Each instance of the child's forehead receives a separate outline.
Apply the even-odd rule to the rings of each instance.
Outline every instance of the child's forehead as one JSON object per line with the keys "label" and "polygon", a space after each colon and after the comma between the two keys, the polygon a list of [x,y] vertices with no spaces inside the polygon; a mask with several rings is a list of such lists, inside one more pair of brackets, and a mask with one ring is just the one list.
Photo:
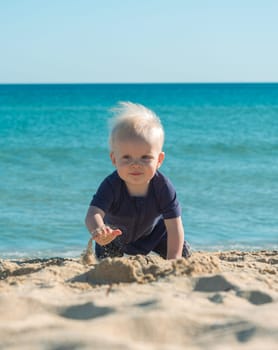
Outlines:
{"label": "child's forehead", "polygon": [[150,152],[159,148],[157,142],[151,142],[144,140],[140,138],[126,138],[128,139],[120,140],[115,140],[114,145],[114,149],[123,152],[127,151]]}
{"label": "child's forehead", "polygon": [[129,138],[120,139],[116,139],[114,143],[115,147],[127,148],[130,147],[140,147],[147,148],[152,147],[152,143],[145,140],[139,137],[127,137]]}

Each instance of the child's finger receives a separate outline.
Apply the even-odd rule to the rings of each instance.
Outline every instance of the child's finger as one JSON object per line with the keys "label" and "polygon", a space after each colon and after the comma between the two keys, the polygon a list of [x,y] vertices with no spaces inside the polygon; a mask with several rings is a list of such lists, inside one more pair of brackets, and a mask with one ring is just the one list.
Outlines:
{"label": "child's finger", "polygon": [[113,233],[115,236],[116,237],[122,234],[122,231],[118,229],[117,229],[113,231]]}

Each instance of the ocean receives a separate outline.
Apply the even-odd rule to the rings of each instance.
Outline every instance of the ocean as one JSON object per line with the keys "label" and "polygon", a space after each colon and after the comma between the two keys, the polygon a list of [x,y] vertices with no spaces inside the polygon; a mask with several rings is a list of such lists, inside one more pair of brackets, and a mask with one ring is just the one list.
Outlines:
{"label": "ocean", "polygon": [[110,162],[108,144],[108,121],[111,117],[111,109],[120,101],[129,101],[143,104],[153,110],[160,117],[165,129],[166,137],[164,150],[167,156],[160,170],[169,177],[176,188],[183,212],[185,235],[193,250],[235,250],[278,249],[278,84],[67,84],[47,85],[0,85],[0,258],[47,257],[59,256],[68,257],[78,257],[86,246],[89,236],[83,221],[90,201],[101,180],[115,169]]}

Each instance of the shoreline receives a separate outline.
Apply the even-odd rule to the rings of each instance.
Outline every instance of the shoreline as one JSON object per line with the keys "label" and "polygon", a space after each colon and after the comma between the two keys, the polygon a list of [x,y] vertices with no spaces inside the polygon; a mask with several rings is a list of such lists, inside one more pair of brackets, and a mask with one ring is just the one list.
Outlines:
{"label": "shoreline", "polygon": [[[38,259],[45,260],[54,258],[63,259],[76,259],[78,260],[85,250],[85,245],[84,244],[77,248],[67,251],[58,250],[53,252],[53,250],[32,251],[25,251],[24,253],[20,251],[7,253],[7,251],[0,251],[0,261],[16,261],[33,260]],[[249,247],[245,245],[241,246],[229,246],[225,245],[221,246],[202,247],[193,245],[190,244],[191,250],[193,254],[198,253],[205,253],[209,254],[241,252],[244,253],[276,252],[278,253],[278,244],[269,244],[265,246],[260,245],[256,246],[249,246]],[[93,251],[94,249],[94,243],[93,245]],[[155,254],[154,252],[149,254]]]}
{"label": "shoreline", "polygon": [[106,259],[91,265],[84,265],[80,259],[70,258],[0,259],[0,336],[3,349],[55,349],[60,348],[83,349],[134,349],[232,349],[275,349],[278,341],[278,251],[262,250],[253,252],[234,251],[216,252],[194,252],[190,258],[167,261],[153,255]]}

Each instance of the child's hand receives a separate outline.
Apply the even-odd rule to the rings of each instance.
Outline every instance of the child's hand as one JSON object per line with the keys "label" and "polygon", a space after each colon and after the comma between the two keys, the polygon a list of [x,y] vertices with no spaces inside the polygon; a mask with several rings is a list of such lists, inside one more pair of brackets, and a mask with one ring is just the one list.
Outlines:
{"label": "child's hand", "polygon": [[99,245],[104,246],[108,244],[113,241],[116,237],[122,234],[122,231],[118,229],[114,229],[106,225],[102,227],[97,229],[92,233],[92,237]]}

